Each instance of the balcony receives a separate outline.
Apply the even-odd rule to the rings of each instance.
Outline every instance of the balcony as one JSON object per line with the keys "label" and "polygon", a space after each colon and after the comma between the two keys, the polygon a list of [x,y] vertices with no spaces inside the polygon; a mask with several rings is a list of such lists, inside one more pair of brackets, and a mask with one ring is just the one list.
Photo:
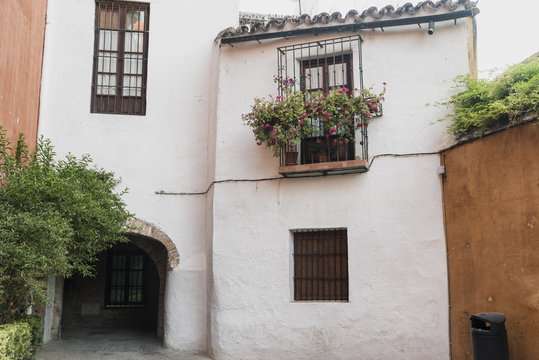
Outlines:
{"label": "balcony", "polygon": [[[322,128],[310,137],[303,140],[298,145],[287,145],[287,151],[282,150],[280,154],[280,162],[279,173],[286,177],[296,177],[319,176],[349,174],[366,172],[368,169],[367,159],[368,155],[367,144],[367,124],[364,118],[357,117],[357,122],[351,125],[359,131],[351,131],[356,135],[351,139],[340,137],[338,133],[331,135],[325,132]],[[317,121],[316,119],[310,119],[311,123]]]}
{"label": "balcony", "polygon": [[369,90],[363,90],[362,44],[363,40],[359,35],[292,45],[278,48],[278,81],[285,78],[285,85],[279,87],[281,97],[287,97],[287,90],[294,92],[301,91],[305,98],[305,111],[309,116],[302,121],[311,126],[313,132],[292,145],[287,144],[280,152],[280,165],[279,172],[286,177],[320,176],[338,174],[360,173],[368,170],[367,163],[368,156],[367,121],[373,116],[382,116],[382,107],[379,96],[368,97]]}
{"label": "balcony", "polygon": [[381,116],[385,90],[377,94],[372,92],[372,87],[365,89],[363,85],[363,70],[361,56],[361,36],[355,35],[346,37],[285,46],[278,49],[278,71],[272,80],[277,84],[278,96],[266,98],[255,98],[250,112],[242,115],[245,124],[253,129],[255,140],[258,145],[266,145],[275,155],[280,157],[279,173],[287,177],[321,176],[364,172],[368,170],[367,128],[370,118]]}
{"label": "balcony", "polygon": [[331,162],[311,163],[313,164],[294,165],[280,166],[279,173],[286,177],[309,177],[333,175],[340,175],[358,173],[362,173],[368,171],[368,165],[366,160],[360,159],[353,160],[347,160]]}

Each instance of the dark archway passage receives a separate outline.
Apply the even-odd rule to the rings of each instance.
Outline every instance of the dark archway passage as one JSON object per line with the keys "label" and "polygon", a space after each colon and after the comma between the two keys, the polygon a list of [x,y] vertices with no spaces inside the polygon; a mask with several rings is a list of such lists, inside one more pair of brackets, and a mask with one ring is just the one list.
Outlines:
{"label": "dark archway passage", "polygon": [[62,319],[62,329],[68,332],[73,329],[84,327],[124,329],[139,329],[162,338],[163,332],[163,311],[167,261],[167,250],[160,242],[144,236],[131,234],[129,243],[119,244],[100,255],[96,267],[96,276],[88,278],[77,276],[65,280],[64,289]]}

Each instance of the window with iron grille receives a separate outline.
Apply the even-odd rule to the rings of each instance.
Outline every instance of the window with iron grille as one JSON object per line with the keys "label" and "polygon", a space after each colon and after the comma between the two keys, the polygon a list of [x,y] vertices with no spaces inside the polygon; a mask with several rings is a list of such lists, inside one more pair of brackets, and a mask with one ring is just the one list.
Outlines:
{"label": "window with iron grille", "polygon": [[348,266],[347,229],[332,229],[330,230],[299,230],[293,232],[294,290],[294,300],[299,301],[348,301],[349,297],[348,286]]}
{"label": "window with iron grille", "polygon": [[127,114],[132,115],[146,115],[146,95],[149,21],[149,4],[136,2],[108,1],[96,0],[95,33],[91,107],[91,113]]}
{"label": "window with iron grille", "polygon": [[[303,81],[300,85],[302,90],[308,93],[331,91],[338,88],[344,88],[353,89],[352,59],[351,54],[342,53],[327,57],[301,61],[301,73],[304,74]],[[344,142],[339,143],[337,134],[326,136],[327,130],[322,128],[316,118],[309,120],[317,125],[318,130],[312,137],[305,139],[301,142],[301,152],[304,163],[316,163],[320,162],[350,160],[355,158],[355,147],[353,142],[344,143]]]}
{"label": "window with iron grille", "polygon": [[[293,45],[278,48],[278,75],[285,79],[294,78],[294,89],[303,91],[309,95],[316,92],[324,93],[340,88],[363,89],[362,44],[362,38],[358,35]],[[359,133],[349,142],[340,142],[338,134],[330,134],[328,129],[324,129],[319,119],[315,118],[308,119],[317,129],[310,138],[304,139],[297,147],[297,158],[292,165],[297,163],[302,164],[349,160],[355,159],[357,154],[361,159],[367,159],[367,132],[362,114],[358,114],[355,123],[359,125]],[[291,165],[289,156],[281,156],[281,165]],[[356,148],[360,150],[356,155]],[[354,128],[351,133],[356,133]]]}
{"label": "window with iron grille", "polygon": [[147,260],[144,253],[134,252],[112,252],[108,253],[107,272],[106,305],[109,307],[120,307],[145,306],[145,291],[146,282]]}

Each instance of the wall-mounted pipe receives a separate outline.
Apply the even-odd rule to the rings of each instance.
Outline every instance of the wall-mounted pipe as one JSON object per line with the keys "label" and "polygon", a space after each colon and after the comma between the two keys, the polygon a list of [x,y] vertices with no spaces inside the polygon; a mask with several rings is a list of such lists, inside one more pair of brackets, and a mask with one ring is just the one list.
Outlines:
{"label": "wall-mounted pipe", "polygon": [[429,22],[428,31],[427,31],[429,35],[433,35],[435,27],[434,22],[435,21],[431,20]]}

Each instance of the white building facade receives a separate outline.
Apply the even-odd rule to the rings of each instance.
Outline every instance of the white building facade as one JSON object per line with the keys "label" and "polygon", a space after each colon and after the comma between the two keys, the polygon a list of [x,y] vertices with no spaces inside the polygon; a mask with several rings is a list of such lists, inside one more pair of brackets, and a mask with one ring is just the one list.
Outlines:
{"label": "white building facade", "polygon": [[[221,30],[238,23],[238,6],[235,0],[196,2],[153,0],[142,3],[149,8],[136,8],[137,18],[128,23],[130,9],[114,11],[115,1],[103,12],[109,2],[85,0],[49,0],[45,43],[39,133],[51,139],[58,153],[90,154],[99,165],[118,174],[130,191],[125,198],[129,209],[147,229],[138,235],[165,243],[169,258],[162,297],[162,335],[166,346],[193,352],[207,352],[216,359],[449,359],[448,291],[439,152],[446,140],[445,110],[425,104],[447,99],[454,91],[451,80],[458,75],[475,73],[474,8],[466,1],[385,11],[298,21],[247,32]],[[268,149],[255,143],[251,130],[242,123],[242,114],[248,112],[254,98],[277,94],[272,76],[278,73],[278,48],[349,37],[361,38],[361,52],[350,50],[353,82],[378,91],[387,83],[382,116],[371,119],[368,129],[368,153],[362,172],[331,176],[283,177],[279,161]],[[297,300],[297,236],[306,232],[340,234],[346,254],[337,261],[346,271],[337,277],[341,288],[346,287],[346,299]],[[110,10],[118,19],[118,25],[95,19]],[[144,48],[128,49],[127,44],[137,33]],[[359,158],[364,144],[353,143],[355,156]],[[171,248],[179,253],[179,261],[170,263]],[[119,37],[119,48],[96,39],[113,42]],[[428,35],[429,21],[434,21],[434,34]],[[128,60],[135,68],[126,71]]]}

